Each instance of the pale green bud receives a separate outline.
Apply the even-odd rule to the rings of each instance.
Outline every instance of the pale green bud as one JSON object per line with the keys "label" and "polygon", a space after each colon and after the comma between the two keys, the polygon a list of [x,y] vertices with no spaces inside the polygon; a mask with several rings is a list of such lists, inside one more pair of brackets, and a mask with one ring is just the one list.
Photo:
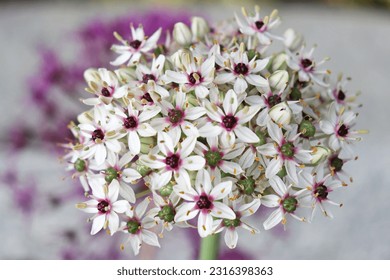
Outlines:
{"label": "pale green bud", "polygon": [[323,146],[314,146],[316,147],[312,147],[312,149],[311,156],[312,154],[311,164],[317,165],[325,160],[330,156],[331,152],[332,151],[328,148]]}
{"label": "pale green bud", "polygon": [[284,70],[276,70],[269,78],[269,83],[271,87],[272,88],[278,91],[281,91],[285,89],[287,85],[289,78],[288,72]]}
{"label": "pale green bud", "polygon": [[174,25],[173,34],[173,38],[175,42],[182,46],[187,46],[191,44],[192,42],[192,35],[191,31],[188,26],[181,22],[179,22]]}
{"label": "pale green bud", "polygon": [[191,30],[193,35],[198,39],[202,39],[209,31],[209,27],[205,19],[200,17],[193,17],[191,21]]}
{"label": "pale green bud", "polygon": [[269,115],[274,122],[280,125],[287,125],[290,123],[292,115],[292,111],[288,105],[287,102],[282,102],[272,107],[269,112]]}

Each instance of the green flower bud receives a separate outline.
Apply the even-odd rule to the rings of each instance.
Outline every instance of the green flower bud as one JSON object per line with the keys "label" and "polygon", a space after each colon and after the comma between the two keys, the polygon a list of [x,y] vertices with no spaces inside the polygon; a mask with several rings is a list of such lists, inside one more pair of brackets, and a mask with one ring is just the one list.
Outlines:
{"label": "green flower bud", "polygon": [[107,170],[106,168],[105,175],[105,180],[107,183],[111,183],[112,181],[113,180],[118,178],[118,174],[117,170],[111,167],[110,166]]}
{"label": "green flower bud", "polygon": [[218,165],[222,158],[222,155],[217,151],[207,151],[205,155],[206,162],[210,167],[214,167],[218,166]]}
{"label": "green flower bud", "polygon": [[238,184],[242,186],[245,194],[249,195],[253,194],[253,193],[255,189],[255,180],[253,178],[249,177],[250,178],[243,179],[238,181]]}
{"label": "green flower bud", "polygon": [[136,234],[140,228],[140,223],[138,221],[132,220],[127,222],[127,228],[128,232],[132,234]]}
{"label": "green flower bud", "polygon": [[225,227],[238,227],[241,223],[240,219],[238,218],[237,218],[233,220],[225,219],[223,219],[223,222]]}
{"label": "green flower bud", "polygon": [[172,222],[176,213],[173,207],[169,205],[166,205],[162,207],[162,208],[158,213],[158,215],[160,219],[166,222]]}
{"label": "green flower bud", "polygon": [[293,157],[294,153],[294,145],[292,143],[288,142],[288,143],[283,144],[281,148],[281,153],[285,156],[289,158]]}
{"label": "green flower bud", "polygon": [[314,136],[316,132],[316,129],[314,125],[308,120],[304,120],[300,123],[299,128],[299,132],[305,137],[309,138]]}
{"label": "green flower bud", "polygon": [[170,183],[168,183],[168,184],[162,187],[162,189],[161,187],[159,191],[161,195],[166,197],[168,196],[172,193],[173,189],[173,185]]}
{"label": "green flower bud", "polygon": [[282,203],[283,207],[284,210],[289,213],[293,213],[296,210],[298,203],[297,199],[293,197],[286,197],[288,198],[284,199]]}
{"label": "green flower bud", "polygon": [[75,171],[76,169],[78,172],[82,172],[85,171],[86,166],[86,162],[85,161],[81,159],[77,159],[75,163],[74,164]]}
{"label": "green flower bud", "polygon": [[302,94],[298,88],[294,87],[291,92],[290,95],[290,99],[294,101],[297,101],[301,99],[302,95]]}
{"label": "green flower bud", "polygon": [[138,160],[136,163],[136,169],[143,177],[147,175],[151,170],[148,166],[142,165]]}

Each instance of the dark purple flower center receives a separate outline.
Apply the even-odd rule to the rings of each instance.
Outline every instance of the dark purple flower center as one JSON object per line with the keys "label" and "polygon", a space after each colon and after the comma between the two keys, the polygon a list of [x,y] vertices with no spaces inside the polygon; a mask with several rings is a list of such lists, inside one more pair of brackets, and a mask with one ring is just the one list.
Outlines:
{"label": "dark purple flower center", "polygon": [[141,41],[137,40],[135,40],[129,43],[129,44],[132,48],[137,49],[138,49],[141,44]]}
{"label": "dark purple flower center", "polygon": [[210,208],[212,204],[207,195],[201,195],[198,200],[197,203],[196,203],[199,209],[208,209]]}
{"label": "dark purple flower center", "polygon": [[100,129],[95,129],[97,130],[93,131],[92,136],[92,140],[95,141],[97,140],[95,139],[98,139],[103,140],[105,136],[103,131]]}
{"label": "dark purple flower center", "polygon": [[153,74],[144,74],[142,78],[142,82],[146,84],[147,84],[149,80],[151,80],[155,81],[156,78],[155,77]]}
{"label": "dark purple flower center", "polygon": [[137,121],[135,117],[131,116],[124,119],[124,127],[128,129],[135,128],[137,127]]}
{"label": "dark purple flower center", "polygon": [[344,163],[342,159],[341,159],[336,156],[334,157],[330,160],[330,165],[333,170],[337,172],[341,171]]}
{"label": "dark purple flower center", "polygon": [[101,94],[106,97],[110,97],[111,95],[110,91],[105,87],[103,89],[102,87]]}
{"label": "dark purple flower center", "polygon": [[182,121],[183,116],[183,112],[181,110],[177,109],[171,109],[168,114],[169,120],[171,123],[176,124]]}
{"label": "dark purple flower center", "polygon": [[311,65],[312,67],[313,62],[309,59],[302,59],[301,62],[302,65],[305,69],[310,67]]}
{"label": "dark purple flower center", "polygon": [[106,213],[108,210],[109,203],[107,201],[103,200],[104,201],[100,201],[97,206],[98,211],[102,213]]}
{"label": "dark purple flower center", "polygon": [[223,126],[229,131],[231,130],[236,126],[237,122],[237,118],[233,116],[225,116],[222,120]]}
{"label": "dark purple flower center", "polygon": [[189,82],[193,85],[195,85],[197,82],[196,76],[199,76],[197,77],[199,81],[201,77],[199,74],[199,73],[194,72],[192,73],[188,76],[188,78]]}
{"label": "dark purple flower center", "polygon": [[341,90],[339,90],[338,93],[337,97],[338,99],[343,101],[346,97],[345,93]]}
{"label": "dark purple flower center", "polygon": [[321,200],[322,200],[326,199],[328,195],[328,191],[326,186],[322,185],[318,185],[314,193],[317,198]]}
{"label": "dark purple flower center", "polygon": [[174,154],[168,157],[166,157],[165,161],[166,165],[167,165],[173,169],[175,169],[179,167],[180,159],[180,157],[178,155]]}
{"label": "dark purple flower center", "polygon": [[339,136],[344,137],[348,134],[348,127],[343,124],[343,125],[340,126],[337,132]]}
{"label": "dark purple flower center", "polygon": [[249,70],[246,64],[242,63],[238,63],[234,68],[234,72],[237,74],[247,75],[245,74],[247,74]]}
{"label": "dark purple flower center", "polygon": [[271,108],[276,105],[280,103],[281,103],[281,97],[278,95],[271,95],[267,100],[270,108]]}
{"label": "dark purple flower center", "polygon": [[153,99],[151,97],[149,93],[145,93],[142,97],[142,99],[144,99],[149,102],[152,103],[153,103]]}
{"label": "dark purple flower center", "polygon": [[255,24],[257,29],[260,30],[264,25],[264,23],[261,19],[260,21],[256,21]]}

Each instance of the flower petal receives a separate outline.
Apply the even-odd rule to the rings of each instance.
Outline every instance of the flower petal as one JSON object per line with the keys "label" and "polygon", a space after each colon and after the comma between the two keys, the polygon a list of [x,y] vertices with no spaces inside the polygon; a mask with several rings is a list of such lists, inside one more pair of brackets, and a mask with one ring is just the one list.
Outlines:
{"label": "flower petal", "polygon": [[187,169],[192,171],[199,170],[204,167],[205,163],[206,163],[204,158],[200,156],[192,156],[185,158],[183,161],[183,168]]}
{"label": "flower petal", "polygon": [[225,197],[231,193],[232,187],[232,181],[226,181],[218,184],[211,190],[210,195],[211,196],[212,196],[214,200],[219,200]]}
{"label": "flower petal", "polygon": [[211,213],[214,217],[219,218],[223,218],[233,220],[236,218],[236,215],[234,211],[229,207],[225,204],[220,202],[213,202],[213,207],[211,211]]}
{"label": "flower petal", "polygon": [[225,243],[230,249],[234,249],[236,247],[238,240],[238,235],[236,230],[231,228],[227,228],[225,233],[224,238]]}
{"label": "flower petal", "polygon": [[274,211],[271,214],[263,224],[264,229],[267,230],[268,230],[274,227],[281,222],[283,218],[283,214],[281,210],[282,209],[278,209]]}
{"label": "flower petal", "polygon": [[256,143],[260,141],[259,137],[251,130],[247,127],[240,125],[238,125],[234,130],[235,133],[238,138],[242,141],[248,143]]}

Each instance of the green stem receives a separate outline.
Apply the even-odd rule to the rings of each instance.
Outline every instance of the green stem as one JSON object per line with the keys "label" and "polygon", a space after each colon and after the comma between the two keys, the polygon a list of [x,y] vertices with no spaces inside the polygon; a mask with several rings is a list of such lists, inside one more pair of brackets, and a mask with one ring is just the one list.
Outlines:
{"label": "green stem", "polygon": [[151,193],[151,190],[149,189],[146,190],[136,194],[136,196],[135,194],[136,198],[140,198],[147,195]]}
{"label": "green stem", "polygon": [[220,235],[219,233],[217,234],[213,234],[204,238],[201,239],[201,241],[199,257],[200,260],[216,260],[218,256],[219,246],[219,241]]}

